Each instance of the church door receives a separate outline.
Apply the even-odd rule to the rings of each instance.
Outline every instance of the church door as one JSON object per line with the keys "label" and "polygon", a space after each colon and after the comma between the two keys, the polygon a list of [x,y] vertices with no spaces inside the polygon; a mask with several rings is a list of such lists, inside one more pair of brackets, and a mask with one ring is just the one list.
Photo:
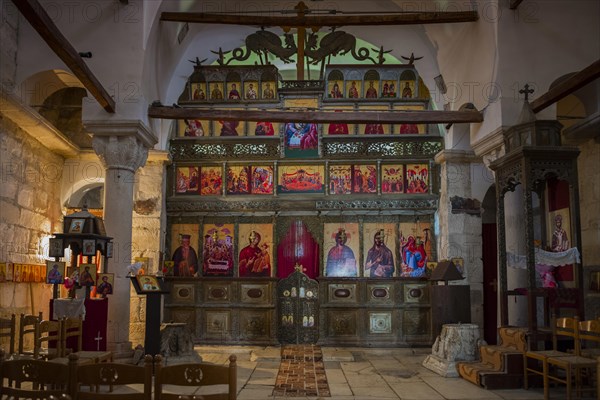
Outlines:
{"label": "church door", "polygon": [[319,327],[318,318],[318,296],[319,292],[318,282],[309,278],[305,273],[301,272],[299,264],[294,272],[286,278],[280,281],[277,286],[278,306],[278,338],[280,343],[285,344],[315,344],[318,340],[318,332]]}

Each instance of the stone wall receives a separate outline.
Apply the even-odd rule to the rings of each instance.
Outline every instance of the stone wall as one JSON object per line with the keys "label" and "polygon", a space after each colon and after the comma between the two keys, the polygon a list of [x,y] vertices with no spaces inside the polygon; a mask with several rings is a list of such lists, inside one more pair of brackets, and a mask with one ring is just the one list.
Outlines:
{"label": "stone wall", "polygon": [[[0,262],[7,262],[31,264],[44,264],[47,253],[48,238],[61,227],[62,217],[59,192],[61,176],[64,162],[63,158],[54,154],[6,119],[2,119],[0,127],[0,151],[2,184],[0,186],[0,234],[2,238],[2,246],[0,250]],[[44,283],[20,283],[6,282],[0,284],[0,308],[3,315],[44,312],[44,318],[48,318],[49,301],[52,296],[52,286]]]}
{"label": "stone wall", "polygon": [[[161,252],[165,237],[165,219],[164,215],[165,171],[164,162],[167,158],[150,152],[148,160],[145,166],[137,171],[134,192],[134,205],[132,238],[133,242],[132,257],[145,257],[149,259],[149,267],[147,273],[155,274],[161,266]],[[139,296],[133,291],[130,304],[130,340],[134,347],[138,344],[144,344],[145,328],[145,296]]]}

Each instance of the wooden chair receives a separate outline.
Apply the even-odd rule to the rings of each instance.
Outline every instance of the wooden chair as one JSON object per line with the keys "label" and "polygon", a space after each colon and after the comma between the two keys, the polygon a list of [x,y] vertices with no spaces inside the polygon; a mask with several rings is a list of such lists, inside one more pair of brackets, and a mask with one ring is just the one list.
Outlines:
{"label": "wooden chair", "polygon": [[[59,357],[62,353],[61,347],[62,345],[62,329],[60,321],[43,320],[39,324],[37,335],[34,346],[34,358],[36,359],[41,358],[45,360],[48,360]],[[51,347],[53,345],[56,347]]]}
{"label": "wooden chair", "polygon": [[15,353],[15,346],[16,324],[16,317],[14,313],[10,318],[0,318],[0,340],[9,342],[8,349],[6,350],[8,355],[11,355]]}
{"label": "wooden chair", "polygon": [[[162,357],[158,354],[155,358],[155,377],[154,400],[172,400],[184,398],[196,398],[206,400],[235,400],[237,397],[237,372],[236,355],[229,355],[229,365],[227,366],[204,363],[195,363],[179,364],[167,366],[162,366]],[[217,389],[216,385],[226,385],[227,387],[220,393],[214,393],[214,389]],[[206,387],[209,390],[205,393],[202,389]]]}
{"label": "wooden chair", "polygon": [[15,399],[48,399],[49,396],[54,396],[58,399],[61,395],[70,393],[69,366],[52,364],[45,360],[27,359],[17,359],[5,360],[6,354],[2,353],[0,357],[0,398]]}
{"label": "wooden chair", "polygon": [[[572,399],[572,384],[574,379],[578,398],[581,397],[582,387],[582,371],[586,370],[592,372],[597,368],[597,362],[595,358],[581,357],[581,349],[579,346],[574,354],[568,356],[554,357],[549,357],[547,361],[549,368],[554,367],[557,373],[548,372],[548,379],[544,379],[545,393],[550,380],[553,381],[566,384],[567,396],[567,400]],[[576,331],[577,341],[583,340],[600,343],[600,324],[595,320],[590,321],[583,321],[578,323]],[[598,398],[600,400],[600,392],[598,388],[598,381],[595,385],[591,384],[589,390],[596,389]],[[587,375],[589,380],[593,381],[594,378],[591,373]],[[564,374],[559,373],[560,370],[564,370]]]}
{"label": "wooden chair", "polygon": [[81,400],[104,400],[108,399],[121,400],[151,400],[152,384],[152,358],[149,354],[145,356],[144,366],[118,363],[101,363],[81,365],[77,363],[77,354],[70,354],[68,358],[71,377],[71,392],[74,399]]}
{"label": "wooden chair", "polygon": [[[18,355],[26,355],[33,356],[34,352],[35,343],[35,339],[37,336],[37,331],[39,327],[39,324],[42,320],[42,311],[38,315],[22,314],[20,315],[19,324],[19,334]],[[25,343],[30,336],[31,343],[31,349],[25,349]]]}
{"label": "wooden chair", "polygon": [[[80,360],[85,359],[91,359],[94,363],[101,362],[112,362],[113,358],[113,353],[110,351],[84,351],[82,347],[83,327],[83,322],[80,316],[77,318],[65,318],[61,320],[62,328],[62,334],[61,357],[66,357],[68,354],[73,353],[77,354]],[[70,344],[68,344],[68,339],[73,337],[76,338],[76,347],[72,348]]]}
{"label": "wooden chair", "polygon": [[[568,317],[556,319],[554,316],[552,319],[552,350],[533,351],[529,350],[525,352],[523,357],[524,363],[524,388],[528,390],[529,384],[529,374],[539,375],[543,377],[544,393],[544,398],[549,399],[548,384],[549,371],[548,357],[566,357],[574,355],[570,352],[565,352],[558,350],[558,343],[559,337],[564,337],[569,338],[572,342],[572,347],[577,355],[580,350],[580,343],[578,337],[578,325],[579,321],[577,317],[573,318]],[[541,370],[539,368],[541,362]]]}

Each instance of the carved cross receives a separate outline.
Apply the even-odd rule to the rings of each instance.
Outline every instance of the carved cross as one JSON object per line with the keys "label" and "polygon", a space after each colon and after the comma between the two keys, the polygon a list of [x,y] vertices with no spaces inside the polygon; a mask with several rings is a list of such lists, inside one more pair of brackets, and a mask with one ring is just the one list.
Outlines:
{"label": "carved cross", "polygon": [[528,101],[528,95],[533,93],[534,91],[534,89],[529,89],[529,85],[527,84],[525,84],[523,89],[519,90],[519,94],[520,93],[525,95],[525,101]]}
{"label": "carved cross", "polygon": [[100,351],[100,343],[103,338],[100,334],[100,331],[98,331],[97,337],[93,340],[97,341],[97,351]]}

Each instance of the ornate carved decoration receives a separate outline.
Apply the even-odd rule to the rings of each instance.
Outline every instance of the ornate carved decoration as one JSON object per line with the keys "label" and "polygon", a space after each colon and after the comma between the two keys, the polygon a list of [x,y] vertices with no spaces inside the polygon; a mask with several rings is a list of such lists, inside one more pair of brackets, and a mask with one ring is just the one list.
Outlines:
{"label": "ornate carved decoration", "polygon": [[324,87],[324,82],[320,80],[287,80],[285,81],[281,81],[281,86],[280,91],[283,90],[313,90],[317,91],[322,92]]}
{"label": "ornate carved decoration", "polygon": [[264,142],[248,141],[241,142],[233,141],[221,141],[221,143],[205,143],[193,142],[185,140],[172,140],[170,150],[171,155],[174,161],[196,161],[200,159],[205,160],[221,160],[226,159],[230,160],[239,159],[278,159],[281,157],[280,140],[262,141]]}
{"label": "ornate carved decoration", "polygon": [[356,317],[355,313],[341,312],[330,313],[331,319],[330,323],[331,335],[335,336],[356,335]]}
{"label": "ornate carved decoration", "polygon": [[330,56],[336,56],[338,53],[343,55],[350,52],[355,59],[359,61],[370,60],[377,65],[377,61],[371,57],[368,49],[363,47],[356,49],[356,37],[344,31],[332,31],[321,39],[317,47],[318,34],[312,32],[308,38],[304,54],[312,59],[311,64],[317,64]]}
{"label": "ornate carved decoration", "polygon": [[145,164],[148,154],[148,149],[139,139],[134,136],[100,136],[94,135],[92,142],[93,149],[99,157],[104,166],[109,169],[122,169],[134,172],[139,168]]}
{"label": "ornate carved decoration", "polygon": [[268,64],[268,54],[274,55],[285,63],[290,63],[294,61],[289,58],[296,54],[298,50],[292,34],[284,33],[285,41],[285,47],[282,43],[278,35],[268,31],[261,30],[247,36],[245,40],[246,52],[241,48],[236,48],[232,50],[232,57],[224,63],[228,64],[232,61],[243,61],[249,58],[252,52],[258,54],[261,64]]}
{"label": "ornate carved decoration", "polygon": [[316,209],[321,210],[331,209],[334,210],[375,210],[398,209],[420,209],[418,210],[430,209],[435,210],[438,206],[438,199],[405,199],[403,200],[373,200],[369,201],[359,200],[342,200],[320,201],[316,201]]}
{"label": "ornate carved decoration", "polygon": [[328,158],[365,157],[372,158],[391,157],[395,158],[402,157],[432,157],[442,150],[442,138],[438,137],[408,138],[389,137],[373,138],[366,139],[365,137],[357,138],[327,138],[323,137],[323,156]]}

